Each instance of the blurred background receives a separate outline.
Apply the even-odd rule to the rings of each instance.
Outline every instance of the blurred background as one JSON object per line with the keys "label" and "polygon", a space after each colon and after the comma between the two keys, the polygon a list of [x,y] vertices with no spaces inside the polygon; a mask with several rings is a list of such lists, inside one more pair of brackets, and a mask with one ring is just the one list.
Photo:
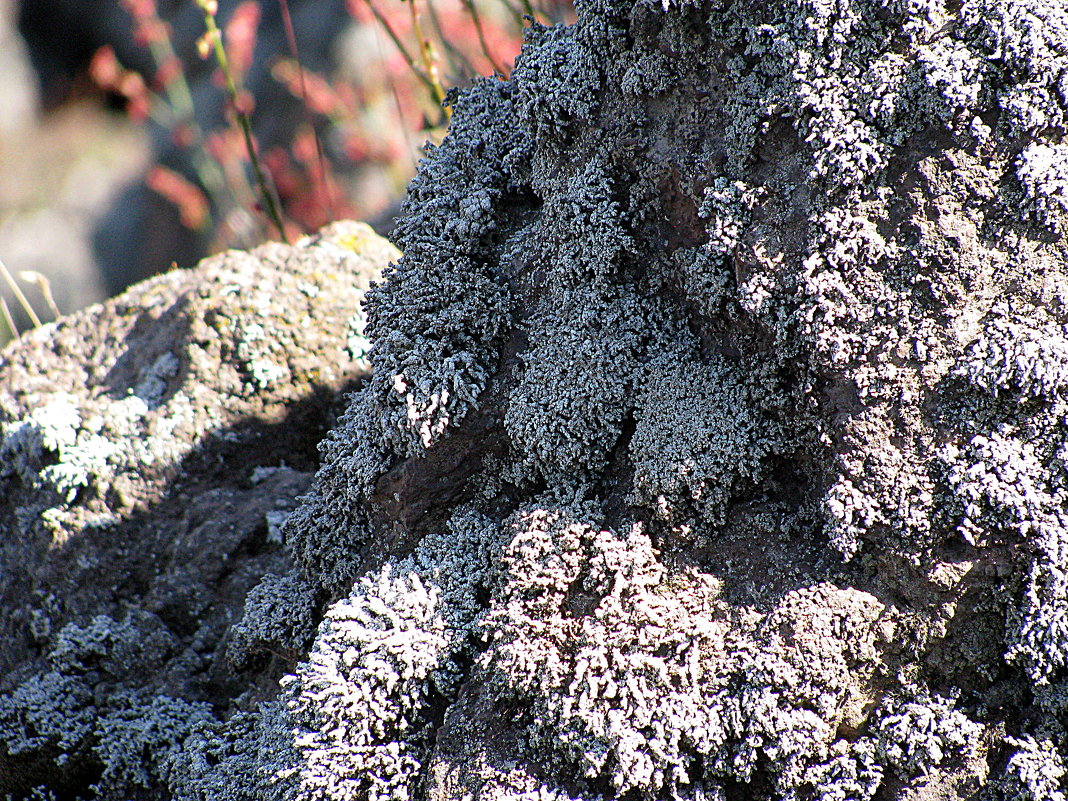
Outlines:
{"label": "blurred background", "polygon": [[17,331],[116,294],[128,285],[175,265],[187,268],[209,253],[278,238],[290,241],[336,218],[366,219],[385,236],[426,142],[440,141],[449,120],[441,102],[450,88],[466,86],[476,75],[508,75],[527,25],[571,22],[575,16],[569,0],[0,0],[0,299],[0,344]]}

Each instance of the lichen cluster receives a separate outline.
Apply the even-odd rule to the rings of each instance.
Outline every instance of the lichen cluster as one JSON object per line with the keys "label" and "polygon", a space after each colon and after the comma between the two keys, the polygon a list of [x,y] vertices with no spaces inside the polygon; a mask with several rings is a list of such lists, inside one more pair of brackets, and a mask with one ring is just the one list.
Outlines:
{"label": "lichen cluster", "polygon": [[[1062,75],[1068,67],[1068,12],[1056,1],[788,0],[759,4],[588,0],[574,26],[532,30],[510,80],[484,79],[456,98],[451,134],[423,160],[396,232],[404,257],[367,299],[372,377],[324,443],[316,484],[281,529],[299,572],[261,584],[238,627],[249,648],[312,642],[265,706],[191,728],[183,757],[163,770],[174,798],[487,799],[718,799],[867,801],[910,798],[1057,799],[1068,793],[1068,404],[1068,255],[1059,234],[1066,216],[1059,141],[1068,130]],[[301,624],[288,629],[277,620],[291,593]]]}
{"label": "lichen cluster", "polygon": [[[119,621],[100,615],[84,626],[70,624],[58,632],[47,662],[49,669],[24,680],[10,693],[0,697],[0,737],[9,756],[46,754],[56,765],[51,771],[44,764],[39,779],[55,781],[69,763],[87,762],[98,767],[97,778],[86,786],[69,788],[87,797],[119,797],[160,786],[170,760],[181,752],[183,741],[193,726],[212,720],[208,703],[190,703],[153,690],[152,683],[165,684],[165,676],[156,674],[151,682],[142,681],[146,665],[161,665],[174,655],[177,643],[157,617],[142,613]],[[197,659],[190,652],[185,659]]]}
{"label": "lichen cluster", "polygon": [[[167,767],[194,725],[207,722],[263,668],[273,648],[294,658],[306,652],[320,618],[319,586],[292,574],[277,529],[310,481],[315,441],[332,418],[333,395],[367,371],[349,351],[369,346],[352,328],[365,319],[359,305],[371,277],[400,253],[363,223],[338,223],[292,247],[272,244],[255,251],[220,254],[194,269],[157,277],[106,303],[29,332],[0,354],[0,691],[0,798],[156,797],[173,777]],[[250,627],[237,625],[249,589]]]}

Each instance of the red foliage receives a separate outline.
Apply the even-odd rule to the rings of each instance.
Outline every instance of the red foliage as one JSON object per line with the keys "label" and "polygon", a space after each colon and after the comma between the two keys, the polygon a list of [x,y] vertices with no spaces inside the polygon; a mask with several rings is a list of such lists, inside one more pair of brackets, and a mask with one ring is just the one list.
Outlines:
{"label": "red foliage", "polygon": [[100,88],[114,92],[122,72],[113,48],[109,46],[104,46],[97,50],[92,57],[89,68],[90,77]]}
{"label": "red foliage", "polygon": [[235,81],[239,82],[251,66],[256,42],[256,35],[261,15],[260,4],[254,0],[246,0],[235,8],[224,28],[224,39],[230,66],[234,73]]}
{"label": "red foliage", "polygon": [[90,77],[103,89],[120,95],[127,101],[126,111],[135,121],[144,122],[149,115],[151,107],[151,98],[144,80],[140,74],[121,67],[111,46],[104,46],[97,51],[91,60],[89,69]]}
{"label": "red foliage", "polygon": [[177,56],[172,55],[159,66],[154,77],[153,88],[157,90],[167,89],[175,80],[184,80],[184,68],[182,62]]}
{"label": "red foliage", "polygon": [[[290,59],[282,59],[277,62],[272,70],[274,77],[285,84],[294,97],[302,98],[312,113],[330,116],[344,108],[331,84],[320,76],[303,69],[300,65]],[[302,86],[301,75],[302,69],[304,74]]]}
{"label": "red foliage", "polygon": [[[360,43],[352,51],[358,63],[347,80],[330,80],[302,69],[295,58],[277,58],[271,72],[306,107],[309,117],[288,146],[260,156],[282,206],[287,232],[310,231],[341,215],[368,217],[380,213],[402,189],[414,169],[420,142],[442,136],[446,117],[427,81],[460,86],[479,74],[508,73],[522,41],[521,0],[345,0]],[[185,93],[172,92],[186,78],[185,67],[172,53],[170,26],[158,15],[156,0],[120,0],[132,19],[137,43],[150,48],[157,63],[151,93],[140,75],[122,68],[111,49],[103,48],[92,58],[91,75],[100,86],[124,96],[130,116],[143,121],[151,110],[159,120],[171,120],[171,139],[181,147],[200,149],[221,171],[221,176],[203,184],[212,187],[211,203],[217,208],[218,242],[226,246],[234,236],[247,242],[251,221],[246,212],[258,206],[256,188],[250,185],[249,155],[233,114],[216,130],[201,131],[187,113],[167,106]],[[234,81],[240,87],[255,58],[262,0],[244,0],[228,15],[221,37]],[[147,177],[150,187],[177,205],[184,225],[197,229],[210,223],[210,203],[203,190],[173,171],[156,166]],[[570,18],[571,0],[532,0],[545,20]],[[256,98],[240,88],[232,110],[251,115]],[[316,140],[312,124],[324,132],[335,165],[323,158],[323,144]],[[206,33],[197,44],[203,57],[208,57],[215,40]],[[218,8],[213,0],[196,0],[196,4],[214,16]],[[225,77],[216,69],[211,79],[225,93]],[[333,170],[339,167],[349,183],[343,188]]]}
{"label": "red foliage", "polygon": [[146,177],[146,183],[151,189],[167,199],[177,207],[183,225],[192,230],[202,230],[209,221],[209,205],[204,193],[196,185],[170,169],[157,165],[150,169]]}

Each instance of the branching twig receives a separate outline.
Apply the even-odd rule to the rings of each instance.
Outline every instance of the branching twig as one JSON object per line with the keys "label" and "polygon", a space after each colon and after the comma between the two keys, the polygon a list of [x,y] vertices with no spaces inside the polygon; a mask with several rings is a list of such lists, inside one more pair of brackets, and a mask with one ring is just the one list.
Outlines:
{"label": "branching twig", "polygon": [[407,0],[409,6],[412,22],[414,35],[416,36],[424,71],[428,77],[431,90],[437,104],[443,108],[447,120],[451,117],[451,109],[444,105],[446,93],[441,81],[439,68],[435,59],[430,41],[424,36],[419,13],[416,4],[416,0]]}
{"label": "branching twig", "polygon": [[505,75],[505,70],[498,65],[493,56],[489,48],[486,39],[481,19],[476,5],[475,0],[462,0],[472,18],[482,50],[487,60],[495,71],[501,75]]}
{"label": "branching twig", "polygon": [[385,31],[412,71],[432,92],[433,85],[429,77],[422,72],[414,58],[408,51],[400,37],[386,18],[378,9],[372,0],[365,0],[366,4],[377,21]]}

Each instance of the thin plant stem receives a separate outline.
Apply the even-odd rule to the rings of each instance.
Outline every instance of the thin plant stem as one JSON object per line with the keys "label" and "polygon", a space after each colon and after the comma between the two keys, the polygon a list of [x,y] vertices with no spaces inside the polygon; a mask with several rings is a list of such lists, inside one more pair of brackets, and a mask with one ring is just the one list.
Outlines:
{"label": "thin plant stem", "polygon": [[6,327],[9,331],[11,340],[17,338],[19,335],[15,322],[5,299],[0,296],[0,316],[3,317]]}
{"label": "thin plant stem", "polygon": [[282,13],[289,50],[297,68],[303,109],[305,117],[314,137],[321,187],[327,202],[327,207],[331,220],[337,220],[337,215],[334,194],[327,178],[328,174],[321,139],[314,123],[309,107],[304,69],[301,63],[294,29],[287,0],[279,0]]}
{"label": "thin plant stem", "polygon": [[526,19],[533,16],[530,12],[533,10],[529,3],[525,3],[526,9],[521,6],[512,0],[500,0],[513,17],[517,27],[520,32],[524,30],[526,23]]}
{"label": "thin plant stem", "polygon": [[451,116],[451,110],[444,105],[446,93],[440,79],[440,72],[429,41],[423,34],[420,16],[416,4],[416,0],[408,0],[413,27],[413,31],[417,39],[424,70],[429,79],[433,97],[443,109],[447,121]]}
{"label": "thin plant stem", "polygon": [[[209,194],[222,207],[222,200],[227,190],[225,178],[220,167],[206,156],[204,133],[196,121],[194,100],[183,68],[175,71],[174,75],[162,83],[167,102],[162,104],[170,111],[172,118],[164,127],[174,129],[178,124],[188,127],[191,138],[189,149],[197,175]],[[153,37],[149,40],[148,47],[157,70],[161,70],[170,64],[180,64],[169,35],[170,27],[163,25],[168,34],[160,38]],[[205,225],[211,226],[210,213]],[[155,22],[162,24],[157,16]]]}
{"label": "thin plant stem", "polygon": [[[411,160],[413,172],[418,169],[414,156],[415,146],[404,117],[403,110],[396,84],[392,74],[387,74],[387,79],[394,102],[400,129],[403,133],[408,146],[406,152]],[[384,63],[385,59],[379,28],[375,27],[374,32],[380,58]]]}
{"label": "thin plant stem", "polygon": [[207,34],[218,65],[223,75],[234,112],[243,135],[250,161],[267,215],[278,231],[283,242],[289,244],[278,206],[258,156],[253,137],[248,114],[240,107],[240,94],[229,65],[229,60],[224,47],[221,32],[216,23],[214,12],[217,8],[216,0],[196,0],[203,11]]}
{"label": "thin plant stem", "polygon": [[476,5],[475,0],[463,0],[464,4],[468,10],[476,29],[477,34],[483,53],[493,69],[499,74],[504,75],[505,71],[495,60],[487,44],[481,18]]}
{"label": "thin plant stem", "polygon": [[537,11],[529,0],[503,0],[504,4],[509,8],[516,17],[522,29],[524,19],[527,18],[537,21]]}
{"label": "thin plant stem", "polygon": [[400,37],[388,21],[375,5],[373,0],[365,0],[366,4],[381,27],[385,31],[412,71],[430,91],[434,93],[434,85],[430,77],[422,71],[412,55],[408,51]]}
{"label": "thin plant stem", "polygon": [[18,277],[25,282],[34,284],[39,290],[46,305],[55,318],[57,319],[62,315],[52,293],[50,283],[46,276],[36,271],[28,270],[20,271]]}
{"label": "thin plant stem", "polygon": [[38,327],[43,324],[26,297],[2,261],[0,259],[0,273],[23,309],[31,321],[33,327]]}
{"label": "thin plant stem", "polygon": [[436,37],[443,47],[448,56],[451,72],[460,74],[469,77],[477,74],[475,67],[463,52],[445,35],[440,20],[440,16],[434,3],[430,2],[427,7]]}

